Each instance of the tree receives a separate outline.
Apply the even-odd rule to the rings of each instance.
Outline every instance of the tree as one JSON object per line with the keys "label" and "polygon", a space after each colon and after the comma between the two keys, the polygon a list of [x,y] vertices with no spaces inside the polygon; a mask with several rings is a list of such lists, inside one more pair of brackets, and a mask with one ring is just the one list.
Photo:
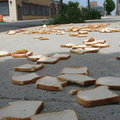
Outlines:
{"label": "tree", "polygon": [[90,0],[88,0],[88,9],[90,12]]}
{"label": "tree", "polygon": [[113,0],[105,0],[104,4],[103,4],[105,9],[107,13],[107,15],[111,15],[111,13],[115,8],[115,4]]}

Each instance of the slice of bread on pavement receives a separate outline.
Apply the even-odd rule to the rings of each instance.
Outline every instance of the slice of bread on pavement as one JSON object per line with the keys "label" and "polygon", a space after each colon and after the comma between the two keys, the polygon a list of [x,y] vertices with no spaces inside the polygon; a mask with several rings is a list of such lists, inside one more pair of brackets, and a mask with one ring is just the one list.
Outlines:
{"label": "slice of bread on pavement", "polygon": [[23,85],[26,84],[34,83],[41,77],[43,76],[39,76],[35,73],[30,73],[25,75],[13,76],[12,78],[12,82],[15,84]]}
{"label": "slice of bread on pavement", "polygon": [[70,83],[75,83],[79,84],[83,86],[91,85],[95,84],[96,79],[93,78],[86,75],[78,74],[64,74],[62,75],[58,75],[57,78],[58,80],[72,82]]}
{"label": "slice of bread on pavement", "polygon": [[93,46],[91,47],[102,48],[109,47],[111,45],[107,44],[95,44],[90,46]]}
{"label": "slice of bread on pavement", "polygon": [[84,49],[80,48],[76,49],[71,49],[70,52],[75,54],[79,54],[80,55],[85,53],[86,51]]}
{"label": "slice of bread on pavement", "polygon": [[79,34],[78,37],[87,37],[87,35],[83,34]]}
{"label": "slice of bread on pavement", "polygon": [[43,54],[43,56],[35,62],[39,63],[52,64],[57,63],[60,59],[55,57],[51,57],[45,56]]}
{"label": "slice of bread on pavement", "polygon": [[50,57],[54,57],[57,58],[61,60],[67,59],[72,55],[68,54],[60,54],[56,53],[54,54]]}
{"label": "slice of bread on pavement", "polygon": [[58,91],[64,89],[62,88],[68,84],[68,82],[66,81],[60,81],[55,77],[45,76],[43,77],[42,77],[36,81],[35,86],[36,84],[36,88],[48,90]]}
{"label": "slice of bread on pavement", "polygon": [[9,56],[12,54],[7,51],[0,51],[0,57]]}
{"label": "slice of bread on pavement", "polygon": [[87,67],[67,67],[63,68],[63,70],[59,73],[62,74],[79,74],[88,75],[89,73],[87,72],[89,72]]}
{"label": "slice of bread on pavement", "polygon": [[120,60],[120,56],[116,56],[116,59],[119,60]]}
{"label": "slice of bread on pavement", "polygon": [[94,42],[84,42],[84,44],[88,46],[93,46],[91,45],[97,44],[97,41],[92,41]]}
{"label": "slice of bread on pavement", "polygon": [[74,110],[72,110],[68,109],[63,111],[57,112],[48,113],[44,113],[37,115],[33,115],[31,118],[31,120],[79,120],[78,116]]}
{"label": "slice of bread on pavement", "polygon": [[93,37],[89,38],[88,40],[84,40],[83,43],[86,42],[93,42],[97,40]]}
{"label": "slice of bread on pavement", "polygon": [[39,113],[43,108],[43,101],[14,101],[16,102],[11,102],[8,104],[9,105],[0,109],[0,119],[3,120],[30,120],[30,117],[34,115]]}
{"label": "slice of bread on pavement", "polygon": [[77,45],[79,44],[68,43],[66,44],[62,44],[61,47],[68,47],[69,48]]}
{"label": "slice of bread on pavement", "polygon": [[14,67],[14,70],[17,71],[23,71],[30,72],[39,70],[43,68],[45,66],[42,64],[23,64],[23,65],[16,67]]}
{"label": "slice of bread on pavement", "polygon": [[111,89],[119,89],[120,91],[120,77],[119,77],[105,76],[107,77],[102,77],[96,80],[95,86],[108,86],[110,90]]}
{"label": "slice of bread on pavement", "polygon": [[27,59],[31,61],[36,61],[42,57],[44,55],[40,54],[39,55],[35,55],[27,56]]}
{"label": "slice of bread on pavement", "polygon": [[85,49],[84,47],[85,53],[97,52],[101,49],[100,48],[88,47],[86,47]]}
{"label": "slice of bread on pavement", "polygon": [[24,49],[20,50],[18,50],[14,52],[10,53],[13,54],[24,54],[28,52],[28,50]]}
{"label": "slice of bread on pavement", "polygon": [[72,49],[75,49],[82,48],[82,49],[86,47],[86,45],[75,45],[77,46],[73,46]]}
{"label": "slice of bread on pavement", "polygon": [[32,52],[26,52],[28,53],[20,54],[12,54],[12,57],[16,58],[20,58],[30,56],[34,53]]}
{"label": "slice of bread on pavement", "polygon": [[110,89],[106,86],[100,86],[92,89],[86,90],[81,90],[77,93],[77,97],[76,98],[78,103],[83,106],[87,107],[91,107],[104,105],[116,103],[120,101],[120,96],[113,92],[109,90]]}

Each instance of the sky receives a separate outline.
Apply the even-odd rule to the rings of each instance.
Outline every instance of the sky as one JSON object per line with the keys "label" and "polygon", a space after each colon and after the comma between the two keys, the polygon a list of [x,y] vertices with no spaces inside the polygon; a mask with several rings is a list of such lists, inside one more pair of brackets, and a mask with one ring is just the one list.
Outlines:
{"label": "sky", "polygon": [[[63,0],[64,3],[68,3],[68,1],[78,2],[76,1],[78,1],[80,6],[85,6],[86,8],[87,4],[87,1],[89,0]],[[97,1],[98,5],[99,6],[103,6],[103,2],[106,0],[90,0],[90,2],[95,1]],[[112,13],[112,15],[115,15],[116,10],[115,9]],[[113,0],[115,3],[116,5],[116,1],[118,0]]]}

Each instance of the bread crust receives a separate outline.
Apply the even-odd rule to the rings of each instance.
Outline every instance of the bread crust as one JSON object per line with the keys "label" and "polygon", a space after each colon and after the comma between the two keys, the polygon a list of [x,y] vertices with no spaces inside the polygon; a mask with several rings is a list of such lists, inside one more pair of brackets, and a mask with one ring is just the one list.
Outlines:
{"label": "bread crust", "polygon": [[85,107],[92,107],[105,105],[119,102],[120,100],[120,96],[112,97],[113,98],[108,98],[97,100],[85,101],[87,100],[82,99],[77,96],[76,98],[78,103],[84,106]]}
{"label": "bread crust", "polygon": [[11,54],[12,53],[8,53],[6,54],[0,55],[0,57],[10,56]]}
{"label": "bread crust", "polygon": [[41,64],[41,66],[36,68],[37,67],[26,68],[24,68],[14,67],[15,72],[16,71],[21,71],[25,72],[32,71],[36,71],[42,69],[44,66],[44,64]]}
{"label": "bread crust", "polygon": [[22,50],[18,50],[14,52],[10,53],[13,54],[24,54],[28,52],[28,51],[24,49]]}

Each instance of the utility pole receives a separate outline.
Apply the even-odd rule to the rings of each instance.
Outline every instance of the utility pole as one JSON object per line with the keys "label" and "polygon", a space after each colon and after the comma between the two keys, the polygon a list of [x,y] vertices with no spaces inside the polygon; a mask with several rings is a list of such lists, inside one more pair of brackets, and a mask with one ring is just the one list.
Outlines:
{"label": "utility pole", "polygon": [[90,0],[88,0],[88,9],[90,12]]}
{"label": "utility pole", "polygon": [[62,9],[63,0],[59,0],[60,4],[60,12]]}

